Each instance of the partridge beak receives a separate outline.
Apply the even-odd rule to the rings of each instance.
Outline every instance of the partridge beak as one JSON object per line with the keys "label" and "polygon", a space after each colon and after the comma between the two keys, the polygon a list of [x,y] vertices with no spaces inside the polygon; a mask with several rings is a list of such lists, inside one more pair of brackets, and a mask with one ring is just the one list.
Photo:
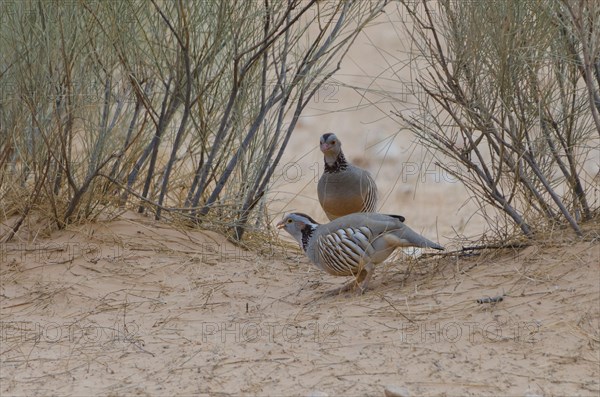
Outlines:
{"label": "partridge beak", "polygon": [[282,221],[278,222],[276,225],[277,229],[281,229],[285,227],[285,223]]}
{"label": "partridge beak", "polygon": [[331,145],[330,145],[327,143],[322,143],[320,146],[320,150],[323,152],[325,152],[331,149]]}

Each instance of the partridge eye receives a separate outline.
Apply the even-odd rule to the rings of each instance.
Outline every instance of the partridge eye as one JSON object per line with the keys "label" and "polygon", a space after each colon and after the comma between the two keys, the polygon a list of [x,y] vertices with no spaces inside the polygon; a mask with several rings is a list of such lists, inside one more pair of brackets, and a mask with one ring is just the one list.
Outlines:
{"label": "partridge eye", "polygon": [[287,222],[289,224],[293,222],[293,220],[292,219],[288,219]]}
{"label": "partridge eye", "polygon": [[332,143],[331,144],[335,145],[336,143],[336,141],[334,140],[330,142]]}

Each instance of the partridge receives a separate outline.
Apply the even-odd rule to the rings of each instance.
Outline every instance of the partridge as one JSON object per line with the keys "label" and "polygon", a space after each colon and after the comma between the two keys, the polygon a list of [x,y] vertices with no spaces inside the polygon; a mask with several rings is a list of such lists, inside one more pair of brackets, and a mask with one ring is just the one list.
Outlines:
{"label": "partridge", "polygon": [[344,216],[326,224],[319,224],[306,214],[300,213],[292,213],[285,216],[282,221],[277,224],[277,228],[284,229],[295,238],[302,247],[308,258],[320,269],[332,275],[339,276],[354,276],[355,280],[341,287],[330,292],[331,295],[352,289],[358,285],[358,293],[363,293],[367,287],[374,270],[374,266],[388,258],[397,247],[419,247],[443,250],[444,248],[420,235],[404,224],[404,217],[397,215],[388,215],[376,213],[357,213]]}
{"label": "partridge", "polygon": [[343,154],[340,140],[332,133],[326,133],[320,137],[320,149],[324,155],[324,171],[318,182],[317,191],[320,204],[329,220],[333,220],[342,216],[358,212],[375,212],[378,198],[377,186],[368,171],[348,163]]}

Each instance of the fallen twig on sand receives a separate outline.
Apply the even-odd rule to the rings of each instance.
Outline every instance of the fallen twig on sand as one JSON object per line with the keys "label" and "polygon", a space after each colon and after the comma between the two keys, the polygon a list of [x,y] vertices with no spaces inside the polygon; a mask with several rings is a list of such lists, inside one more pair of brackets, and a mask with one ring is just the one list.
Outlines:
{"label": "fallen twig on sand", "polygon": [[486,297],[478,299],[477,300],[476,302],[480,304],[489,303],[497,303],[503,301],[504,297],[504,295],[499,295],[501,296],[490,297]]}

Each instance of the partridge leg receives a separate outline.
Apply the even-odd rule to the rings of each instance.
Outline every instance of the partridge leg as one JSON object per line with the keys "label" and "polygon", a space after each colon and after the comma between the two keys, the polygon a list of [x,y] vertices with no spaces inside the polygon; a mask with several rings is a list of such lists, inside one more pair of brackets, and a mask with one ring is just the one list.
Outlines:
{"label": "partridge leg", "polygon": [[374,265],[371,263],[367,263],[360,273],[358,278],[357,278],[356,282],[358,285],[357,295],[363,294],[366,290],[373,274],[374,269]]}
{"label": "partridge leg", "polygon": [[367,263],[363,268],[360,273],[356,277],[356,279],[340,287],[327,292],[324,296],[334,296],[339,294],[345,292],[356,289],[356,294],[359,295],[363,294],[365,292],[373,273],[374,267],[372,263]]}

